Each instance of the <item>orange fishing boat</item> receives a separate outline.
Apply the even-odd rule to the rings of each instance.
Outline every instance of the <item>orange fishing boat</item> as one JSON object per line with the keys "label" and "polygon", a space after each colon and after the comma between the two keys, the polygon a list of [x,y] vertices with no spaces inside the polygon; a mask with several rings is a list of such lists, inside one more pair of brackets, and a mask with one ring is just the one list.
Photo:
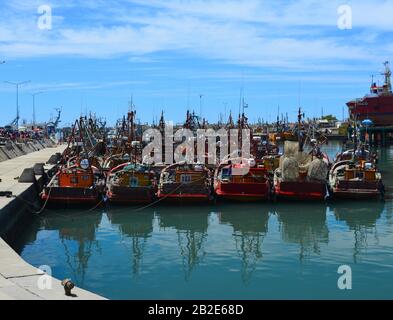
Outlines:
{"label": "orange fishing boat", "polygon": [[101,194],[99,184],[98,171],[95,167],[91,166],[89,160],[87,159],[80,160],[75,158],[59,169],[59,170],[44,189],[41,195],[41,199],[51,204],[60,205],[83,204],[93,205],[98,203]]}
{"label": "orange fishing boat", "polygon": [[87,120],[82,117],[75,122],[71,135],[68,141],[68,145],[62,156],[61,165],[56,173],[44,188],[41,197],[46,203],[58,205],[83,204],[93,205],[98,203],[103,193],[105,187],[103,173],[92,163],[100,165],[96,158],[93,154],[97,152],[97,148],[98,144],[97,140],[92,138],[91,132],[87,124]]}
{"label": "orange fishing boat", "polygon": [[377,168],[375,159],[365,147],[360,147],[356,150],[354,149],[343,152],[338,155],[335,162],[330,171],[329,178],[329,182],[334,198],[349,199],[383,199],[384,197],[385,189],[382,180],[382,176]]}

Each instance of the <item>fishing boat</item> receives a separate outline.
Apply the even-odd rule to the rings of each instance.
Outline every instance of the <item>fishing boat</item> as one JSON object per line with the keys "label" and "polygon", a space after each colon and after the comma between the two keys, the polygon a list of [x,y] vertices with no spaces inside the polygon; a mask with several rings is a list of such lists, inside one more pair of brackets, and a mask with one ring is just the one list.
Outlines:
{"label": "fishing boat", "polygon": [[127,162],[129,163],[124,163],[112,169],[107,176],[107,197],[110,202],[116,204],[139,204],[150,203],[154,201],[156,186],[156,181],[154,173],[149,166],[142,164]]}
{"label": "fishing boat", "polygon": [[168,166],[162,170],[159,183],[157,195],[158,199],[161,201],[180,203],[208,202],[212,199],[210,171],[203,164],[188,164],[185,162],[180,162]]}
{"label": "fishing boat", "polygon": [[86,119],[82,117],[75,122],[68,143],[67,147],[63,153],[60,162],[61,164],[56,173],[50,180],[41,193],[41,197],[46,203],[58,205],[86,204],[91,205],[98,203],[105,189],[105,179],[102,173],[102,170],[98,168],[99,164],[97,157],[98,151],[100,144],[97,138],[94,137]]}
{"label": "fishing boat", "polygon": [[254,159],[229,159],[222,162],[215,171],[214,182],[214,189],[215,193],[219,199],[231,200],[248,202],[265,200],[269,199],[270,193],[270,184],[267,169],[262,165],[257,165]]}
{"label": "fishing boat", "polygon": [[377,169],[375,157],[365,146],[360,145],[355,149],[347,150],[337,155],[335,162],[330,171],[329,176],[329,184],[334,198],[349,199],[383,199],[385,191],[381,173]]}
{"label": "fishing boat", "polygon": [[[322,143],[314,138],[310,139],[310,132],[307,131],[302,120],[304,115],[299,107],[298,116],[298,122],[295,129],[298,141],[285,141],[284,148],[284,153],[280,158],[280,166],[275,170],[273,179],[274,187],[274,195],[276,199],[299,200],[321,200],[328,199],[330,196],[327,181],[330,162],[328,156],[321,151],[320,147]],[[310,141],[311,150],[305,153],[304,148],[306,141]]]}
{"label": "fishing boat", "polygon": [[101,196],[102,181],[98,169],[92,166],[88,159],[71,158],[71,159],[67,161],[67,164],[62,166],[55,175],[45,187],[41,195],[42,200],[50,204],[60,205],[58,206],[67,205],[80,204],[93,205],[98,203]]}
{"label": "fishing boat", "polygon": [[298,142],[285,141],[284,154],[280,160],[280,167],[274,171],[274,194],[277,199],[298,200],[322,200],[326,199],[330,196],[327,184],[329,161],[327,155],[313,150],[309,153],[299,150],[299,146]]}

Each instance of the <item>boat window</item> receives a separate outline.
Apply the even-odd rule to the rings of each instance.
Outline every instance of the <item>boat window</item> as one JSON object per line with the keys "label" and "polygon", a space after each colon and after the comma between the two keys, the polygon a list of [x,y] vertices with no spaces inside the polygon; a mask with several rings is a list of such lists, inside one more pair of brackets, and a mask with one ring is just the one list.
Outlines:
{"label": "boat window", "polygon": [[76,176],[72,176],[70,179],[70,182],[73,184],[78,184],[78,178]]}
{"label": "boat window", "polygon": [[364,178],[364,172],[362,171],[358,171],[356,175],[357,178],[363,180]]}
{"label": "boat window", "polygon": [[231,168],[223,168],[221,172],[221,176],[223,179],[227,179],[231,177]]}

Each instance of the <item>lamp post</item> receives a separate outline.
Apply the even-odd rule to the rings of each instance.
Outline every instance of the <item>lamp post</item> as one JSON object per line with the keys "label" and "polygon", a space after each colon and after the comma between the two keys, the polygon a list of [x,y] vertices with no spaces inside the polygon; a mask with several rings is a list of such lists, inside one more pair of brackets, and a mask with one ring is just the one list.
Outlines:
{"label": "lamp post", "polygon": [[37,97],[35,96],[45,93],[41,91],[41,92],[30,93],[31,97],[32,95],[33,101],[33,126],[37,125],[36,124],[36,116],[35,101],[35,97]]}
{"label": "lamp post", "polygon": [[16,87],[16,117],[15,122],[16,120],[16,124],[17,130],[19,127],[19,121],[20,117],[19,110],[19,87],[30,82],[30,81],[19,82],[17,83],[12,82],[8,81],[5,81],[5,83],[7,83]]}

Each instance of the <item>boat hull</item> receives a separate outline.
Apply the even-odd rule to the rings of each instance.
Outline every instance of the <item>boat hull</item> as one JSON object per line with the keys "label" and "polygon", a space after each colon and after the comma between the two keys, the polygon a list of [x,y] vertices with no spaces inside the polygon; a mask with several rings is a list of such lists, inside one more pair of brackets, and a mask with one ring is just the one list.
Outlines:
{"label": "boat hull", "polygon": [[91,205],[98,204],[100,199],[100,193],[96,189],[88,188],[66,187],[46,187],[41,197],[43,201],[45,201],[49,204],[53,206],[81,205]]}
{"label": "boat hull", "polygon": [[368,200],[369,199],[380,199],[384,197],[382,193],[383,187],[382,183],[377,181],[373,182],[367,182],[345,181],[340,181],[337,186],[332,188],[333,193],[333,197],[339,199],[350,199],[357,200],[364,199]]}
{"label": "boat hull", "polygon": [[264,201],[269,199],[270,195],[270,185],[267,181],[265,184],[260,184],[246,183],[248,184],[240,183],[219,183],[215,190],[216,195],[218,199],[234,201],[243,202],[251,202]]}
{"label": "boat hull", "polygon": [[356,189],[348,190],[334,189],[333,191],[333,195],[335,199],[341,199],[362,200],[368,200],[372,199],[377,200],[382,198],[381,192],[377,190],[364,190]]}
{"label": "boat hull", "polygon": [[371,119],[375,125],[380,126],[391,126],[393,123],[393,95],[387,95],[385,96],[366,97],[359,101],[352,101],[347,103],[350,113],[352,117],[360,121],[367,119]]}
{"label": "boat hull", "polygon": [[152,188],[148,187],[144,188],[145,187],[123,187],[117,186],[115,187],[110,187],[108,193],[107,191],[107,196],[110,203],[122,205],[133,204],[146,204],[150,203],[154,201],[154,192]]}
{"label": "boat hull", "polygon": [[325,183],[315,182],[306,182],[308,181],[301,182],[297,181],[293,182],[285,181],[287,182],[277,182],[274,187],[275,197],[279,199],[286,200],[294,200],[301,201],[305,200],[310,201],[321,201],[326,199],[327,193],[327,186]]}
{"label": "boat hull", "polygon": [[211,198],[209,194],[166,194],[164,193],[159,191],[157,194],[158,199],[160,202],[171,203],[193,204],[198,203],[206,203],[210,202]]}

